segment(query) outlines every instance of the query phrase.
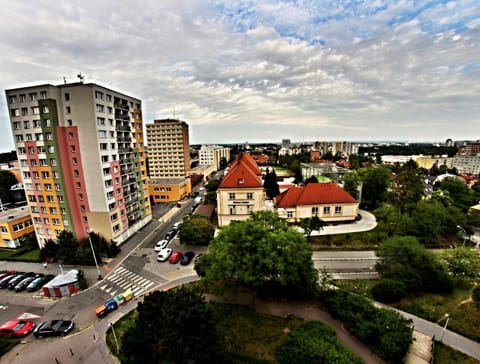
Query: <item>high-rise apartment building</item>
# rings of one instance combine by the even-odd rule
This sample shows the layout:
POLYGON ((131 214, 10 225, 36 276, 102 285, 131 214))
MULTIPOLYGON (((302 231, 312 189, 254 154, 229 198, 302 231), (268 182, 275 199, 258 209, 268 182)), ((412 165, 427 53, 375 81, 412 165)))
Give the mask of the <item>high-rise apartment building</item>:
POLYGON ((190 166, 189 131, 188 124, 184 121, 173 119, 165 119, 161 120, 156 120, 152 123, 146 124, 148 151, 149 183, 149 188, 153 203, 162 203, 166 202, 177 201, 190 194, 191 190, 191 185, 188 173, 190 166))
POLYGON ((13 135, 20 164, 24 186, 38 241, 41 246, 48 240, 55 239, 62 230, 72 231, 78 239, 86 238, 90 229, 108 239, 120 243, 151 220, 151 211, 148 193, 141 104, 140 100, 96 84, 79 82, 59 85, 46 84, 7 90, 6 94, 13 135))
POLYGON ((190 168, 189 139, 189 133, 188 124, 184 121, 173 119, 165 119, 161 120, 156 120, 150 124, 146 124, 148 151, 149 178, 183 178, 187 176, 187 173, 190 168))
POLYGON ((219 170, 221 167, 221 162, 224 157, 226 163, 228 163, 230 159, 230 148, 228 148, 216 145, 202 145, 199 151, 199 161, 200 165, 214 165, 215 170, 219 170))

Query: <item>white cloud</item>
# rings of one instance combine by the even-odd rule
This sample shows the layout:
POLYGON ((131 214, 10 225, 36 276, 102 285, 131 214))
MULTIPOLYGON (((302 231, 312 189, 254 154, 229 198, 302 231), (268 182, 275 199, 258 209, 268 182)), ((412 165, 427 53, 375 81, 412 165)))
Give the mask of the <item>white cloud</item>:
MULTIPOLYGON (((34 2, 5 2, 0 17, 0 53, 5 56, 0 61, 0 85, 5 89, 24 83, 50 82, 61 83, 64 75, 71 83, 80 71, 87 79, 143 99, 144 123, 157 118, 177 116, 191 124, 192 143, 292 139, 311 138, 332 139, 403 139, 415 140, 476 137, 480 101, 478 55, 480 51, 478 27, 480 11, 474 0, 446 3, 430 3, 426 8, 407 1, 369 1, 360 3, 268 1, 232 1, 226 2, 197 0, 127 1, 79 2, 42 0, 34 2)), ((4 98, 0 104, 0 141, 6 151, 13 147, 4 98)))

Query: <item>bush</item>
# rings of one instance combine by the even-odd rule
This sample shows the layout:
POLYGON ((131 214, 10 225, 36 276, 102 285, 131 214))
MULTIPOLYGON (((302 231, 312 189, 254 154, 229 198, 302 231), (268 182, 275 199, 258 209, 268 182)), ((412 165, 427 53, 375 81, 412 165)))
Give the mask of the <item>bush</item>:
POLYGON ((367 298, 349 292, 345 290, 340 289, 338 290, 331 290, 325 293, 324 298, 325 305, 332 316, 339 319, 345 323, 347 330, 364 344, 381 357, 391 363, 402 363, 412 341, 410 325, 410 322, 402 318, 395 312, 384 309, 377 309, 373 305, 367 298))
POLYGON ((301 364, 321 363, 326 364, 333 363, 358 364, 362 363, 362 360, 346 349, 343 346, 338 340, 334 330, 320 322, 311 321, 304 324, 296 330, 290 333, 285 341, 276 349, 276 354, 279 364, 288 364, 292 363, 301 364))
POLYGON ((472 298, 474 302, 476 307, 479 309, 480 309, 480 286, 477 286, 473 289, 472 294, 472 298))
POLYGON ((397 280, 385 278, 380 280, 376 283, 372 289, 372 293, 375 300, 386 303, 391 303, 396 302, 406 296, 406 285, 402 282, 397 280))

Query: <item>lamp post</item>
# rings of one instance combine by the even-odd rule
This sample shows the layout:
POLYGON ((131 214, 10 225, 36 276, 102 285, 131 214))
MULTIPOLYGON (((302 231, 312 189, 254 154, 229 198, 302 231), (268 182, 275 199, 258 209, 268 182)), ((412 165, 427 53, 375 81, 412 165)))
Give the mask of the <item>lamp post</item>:
POLYGON ((93 256, 94 260, 98 275, 98 278, 96 279, 101 280, 102 278, 102 276, 100 272, 97 260, 94 249, 90 234, 91 234, 92 230, 90 229, 87 230, 88 236, 89 241, 93 256))
POLYGON ((445 324, 443 328, 441 337, 440 342, 443 342, 443 340, 447 327, 449 320, 449 314, 447 314, 449 313, 445 314, 446 320, 445 324))
POLYGON ((466 238, 467 234, 465 229, 459 225, 455 226, 460 230, 462 231, 463 237, 463 246, 465 246, 466 238))
POLYGON ((116 344, 117 354, 119 353, 119 345, 117 337, 115 331, 114 327, 112 323, 109 323, 109 327, 113 330, 112 331, 114 338, 116 344))

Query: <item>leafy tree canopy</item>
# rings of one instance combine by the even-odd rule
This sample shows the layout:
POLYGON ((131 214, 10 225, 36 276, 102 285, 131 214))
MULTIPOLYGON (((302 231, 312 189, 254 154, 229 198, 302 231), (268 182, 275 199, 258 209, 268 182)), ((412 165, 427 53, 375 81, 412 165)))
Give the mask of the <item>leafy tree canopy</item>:
POLYGON ((360 174, 362 182, 362 198, 361 203, 363 208, 370 209, 375 209, 385 202, 387 197, 387 189, 389 185, 391 172, 389 168, 385 166, 380 166, 377 168, 368 168, 360 171, 360 174))
POLYGON ((352 172, 344 174, 343 178, 344 182, 344 187, 343 185, 344 190, 350 194, 350 195, 356 199, 360 198, 359 197, 359 191, 358 189, 360 185, 360 178, 358 174, 354 171, 352 171, 352 172))
POLYGON ((138 317, 134 325, 126 331, 121 340, 121 353, 122 363, 163 363, 170 364, 211 363, 222 362, 220 358, 223 352, 218 338, 215 324, 209 304, 205 303, 202 296, 202 292, 196 289, 183 286, 177 289, 164 292, 156 291, 146 296, 144 300, 137 305, 138 317))
POLYGON ((301 219, 299 225, 304 231, 307 237, 307 241, 310 237, 312 232, 316 230, 318 230, 318 231, 322 230, 326 223, 317 216, 313 216, 312 218, 307 218, 301 219))
POLYGON ((263 186, 265 188, 267 197, 270 199, 272 199, 277 196, 280 192, 279 187, 277 180, 276 174, 274 168, 271 173, 269 169, 270 168, 267 168, 263 186))
POLYGON ((184 220, 179 232, 179 238, 181 243, 185 243, 197 245, 208 245, 214 236, 215 230, 214 226, 206 216, 199 214, 194 214, 184 219, 184 220))
POLYGON ((13 202, 14 199, 10 189, 13 185, 17 184, 17 181, 15 176, 11 171, 5 170, 0 170, 0 198, 2 202, 2 203, 13 202))
POLYGON ((414 204, 420 200, 425 194, 424 187, 424 175, 415 161, 411 160, 399 167, 399 171, 393 179, 390 190, 390 199, 399 207, 402 212, 406 211, 410 205, 414 204))
POLYGON ((253 287, 260 287, 267 282, 271 284, 276 282, 283 287, 287 287, 293 292, 300 294, 311 294, 316 288, 319 273, 315 270, 311 257, 312 253, 309 245, 303 235, 294 229, 289 228, 285 221, 280 218, 277 213, 266 211, 253 213, 249 220, 233 222, 222 228, 210 245, 209 252, 203 257, 201 265, 207 282, 236 283, 253 287))
POLYGON ((444 250, 441 255, 441 259, 446 266, 447 271, 455 277, 463 277, 474 280, 480 280, 480 255, 478 251, 465 247, 456 247, 458 248, 444 250))
POLYGON ((409 236, 403 237, 394 237, 386 240, 379 248, 376 253, 379 258, 376 268, 383 278, 389 278, 398 280, 404 283, 408 292, 416 294, 423 292, 438 292, 440 293, 451 292, 453 288, 453 282, 441 264, 438 257, 421 245, 415 237, 409 236))

